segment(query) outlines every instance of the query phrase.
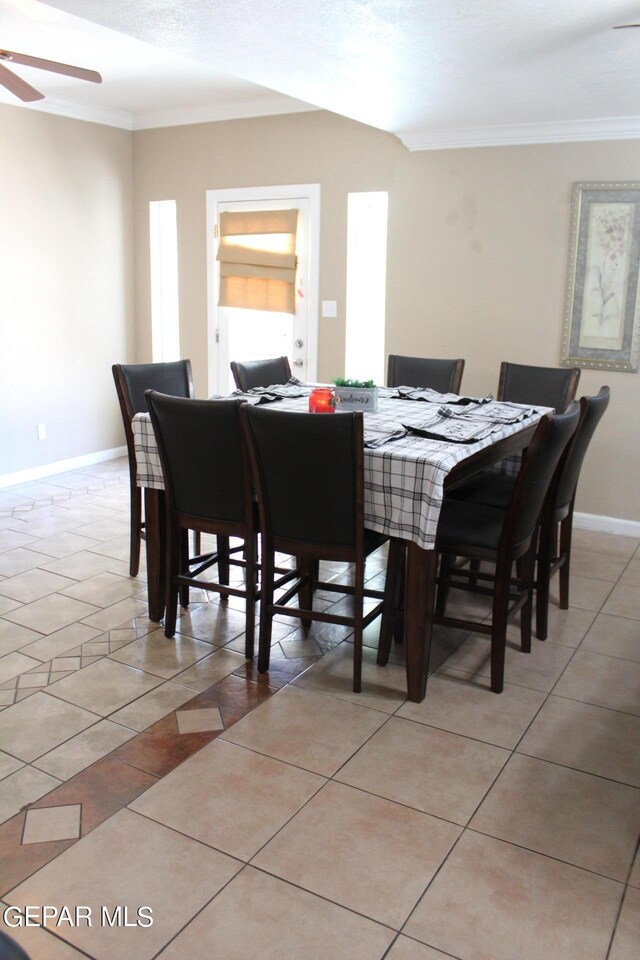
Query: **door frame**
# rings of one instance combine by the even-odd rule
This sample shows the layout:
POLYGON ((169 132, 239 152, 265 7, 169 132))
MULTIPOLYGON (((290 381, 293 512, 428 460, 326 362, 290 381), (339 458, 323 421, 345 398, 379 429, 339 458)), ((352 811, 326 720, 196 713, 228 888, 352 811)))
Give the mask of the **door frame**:
POLYGON ((217 205, 221 203, 243 201, 306 199, 309 203, 309 284, 307 292, 308 321, 307 340, 307 379, 311 382, 317 381, 318 349, 320 235, 320 183, 312 184, 278 185, 207 190, 206 196, 207 314, 208 368, 208 395, 219 392, 219 344, 216 337, 219 284, 219 274, 217 268, 215 226, 217 222, 217 205))

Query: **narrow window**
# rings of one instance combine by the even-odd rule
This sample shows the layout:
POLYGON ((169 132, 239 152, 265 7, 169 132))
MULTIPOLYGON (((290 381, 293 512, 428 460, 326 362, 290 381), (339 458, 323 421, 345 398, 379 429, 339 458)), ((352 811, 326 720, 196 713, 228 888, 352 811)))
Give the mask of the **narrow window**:
POLYGON ((151 286, 152 348, 153 362, 169 362, 180 359, 179 326, 178 264, 176 201, 172 200, 150 202, 150 252, 151 286))
POLYGON ((348 195, 347 255, 346 336, 345 376, 355 379, 372 379, 379 385, 384 383, 386 264, 388 193, 384 192, 359 192, 348 195))

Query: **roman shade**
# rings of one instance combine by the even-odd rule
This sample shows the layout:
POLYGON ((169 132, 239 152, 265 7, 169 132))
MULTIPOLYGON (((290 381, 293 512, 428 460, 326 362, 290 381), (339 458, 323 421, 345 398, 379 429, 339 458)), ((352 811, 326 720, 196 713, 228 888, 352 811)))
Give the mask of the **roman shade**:
POLYGON ((219 243, 217 257, 220 272, 219 305, 295 314, 296 237, 298 209, 288 210, 231 212, 221 212, 219 222, 219 243))

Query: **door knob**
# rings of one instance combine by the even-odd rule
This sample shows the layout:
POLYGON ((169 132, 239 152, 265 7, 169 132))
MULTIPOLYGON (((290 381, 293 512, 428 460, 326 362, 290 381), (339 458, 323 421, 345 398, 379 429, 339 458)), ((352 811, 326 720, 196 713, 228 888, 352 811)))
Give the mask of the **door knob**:
POLYGON ((303 360, 299 359, 295 359, 297 360, 294 360, 293 365, 296 367, 300 367, 304 365, 303 360))
POLYGON ((304 341, 301 339, 296 339, 294 343, 295 348, 302 348, 304 345, 304 341))

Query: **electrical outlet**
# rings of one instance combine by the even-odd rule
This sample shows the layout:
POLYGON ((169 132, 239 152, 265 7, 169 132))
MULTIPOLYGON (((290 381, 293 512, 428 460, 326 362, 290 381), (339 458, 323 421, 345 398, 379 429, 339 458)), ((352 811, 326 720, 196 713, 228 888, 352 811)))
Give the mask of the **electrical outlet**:
POLYGON ((46 425, 45 423, 41 423, 37 425, 37 435, 39 440, 45 440, 47 436, 46 425))

